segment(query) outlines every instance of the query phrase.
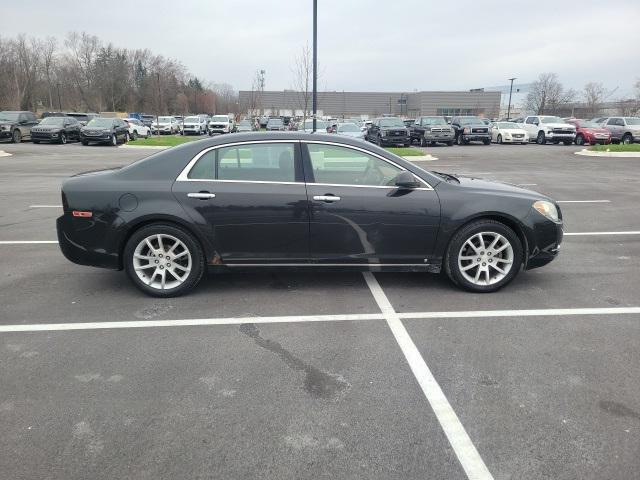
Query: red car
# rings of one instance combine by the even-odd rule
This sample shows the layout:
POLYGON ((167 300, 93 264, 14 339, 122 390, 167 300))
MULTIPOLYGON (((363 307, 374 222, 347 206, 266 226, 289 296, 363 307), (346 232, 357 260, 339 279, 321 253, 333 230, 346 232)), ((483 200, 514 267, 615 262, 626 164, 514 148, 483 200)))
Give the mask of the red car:
POLYGON ((611 143, 611 133, 606 129, 591 121, 585 120, 573 119, 566 122, 576 126, 576 132, 575 143, 578 145, 584 145, 585 143, 594 144, 598 143, 603 144, 607 144, 611 143))

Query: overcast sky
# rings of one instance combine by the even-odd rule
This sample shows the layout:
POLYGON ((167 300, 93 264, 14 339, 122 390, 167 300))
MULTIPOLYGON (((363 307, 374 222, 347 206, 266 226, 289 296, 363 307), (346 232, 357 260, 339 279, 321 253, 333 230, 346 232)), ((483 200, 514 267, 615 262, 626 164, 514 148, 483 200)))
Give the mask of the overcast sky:
MULTIPOLYGON (((542 72, 557 72, 564 84, 580 90, 588 81, 601 81, 609 88, 619 87, 616 95, 630 92, 633 81, 640 76, 640 0, 592 1, 512 1, 342 0, 319 0, 319 59, 322 75, 320 87, 327 90, 396 91, 466 89, 506 84, 509 77, 518 77, 517 82, 530 83, 542 72)), ((0 36, 22 34, 63 37, 71 30, 88 32, 119 46, 142 48, 180 60, 193 74, 215 82, 227 82, 237 89, 250 89, 255 69, 266 69, 266 89, 280 89, 293 87, 291 67, 302 46, 312 38, 312 0, 188 0, 164 1, 129 0, 118 2, 68 1, 63 8, 42 8, 50 2, 34 0, 22 0, 1 11, 0 36)))

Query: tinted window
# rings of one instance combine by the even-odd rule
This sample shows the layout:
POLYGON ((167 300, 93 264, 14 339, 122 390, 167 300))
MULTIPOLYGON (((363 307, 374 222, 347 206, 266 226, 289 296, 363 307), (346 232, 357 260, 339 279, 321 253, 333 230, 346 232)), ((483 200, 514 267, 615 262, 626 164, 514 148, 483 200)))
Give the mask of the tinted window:
POLYGON ((276 144, 248 144, 217 149, 217 179, 224 180, 258 181, 281 182, 295 182, 294 144, 274 143, 276 144))
POLYGON ((528 117, 526 121, 527 124, 533 124, 537 121, 537 117, 528 117))
POLYGON ((188 178, 193 179, 202 179, 211 180, 215 179, 215 166, 216 150, 211 150, 204 154, 196 163, 192 168, 188 174, 188 178))
POLYGON ((395 178, 401 170, 387 162, 358 150, 338 146, 318 144, 307 144, 309 151, 315 182, 320 183, 352 185, 381 186, 393 185, 395 178))
POLYGON ((614 118, 610 118, 607 123, 607 125, 616 125, 616 120, 618 120, 614 118))

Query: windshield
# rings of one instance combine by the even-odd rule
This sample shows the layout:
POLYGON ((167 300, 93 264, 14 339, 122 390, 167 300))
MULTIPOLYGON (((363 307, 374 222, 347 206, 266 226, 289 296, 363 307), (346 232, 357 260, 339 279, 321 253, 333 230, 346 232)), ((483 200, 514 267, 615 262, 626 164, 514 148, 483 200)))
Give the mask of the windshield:
MULTIPOLYGON (((321 120, 316 120, 316 130, 325 129, 330 125, 326 122, 321 120)), ((304 129, 307 130, 312 130, 313 128, 313 120, 306 120, 304 123, 304 129)))
POLYGON ((198 123, 200 122, 200 118, 195 116, 190 116, 192 117, 186 117, 184 120, 185 123, 198 123))
POLYGON ((47 125, 62 126, 64 123, 64 118, 62 117, 47 117, 40 122, 40 125, 47 125))
POLYGON ((174 117, 162 116, 158 118, 158 123, 162 124, 167 123, 171 123, 171 122, 173 118, 174 117))
POLYGON ((270 119, 268 122, 269 125, 280 125, 282 124, 282 120, 280 119, 270 119))
POLYGON ((19 117, 19 113, 11 112, 0 112, 0 120, 13 121, 17 121, 19 117))
POLYGON ((343 124, 338 126, 338 132, 360 132, 360 128, 355 125, 355 124, 350 123, 348 124, 343 124))
POLYGON ((582 128, 599 128, 599 124, 593 121, 579 121, 575 123, 582 128))
POLYGON ((87 127, 112 128, 111 127, 113 123, 113 120, 109 118, 95 118, 88 122, 87 127))
POLYGON ((230 119, 226 116, 220 115, 216 115, 211 118, 211 121, 218 122, 228 122, 229 120, 230 119))
POLYGON ((250 127, 251 125, 250 121, 244 120, 239 123, 239 126, 246 126, 250 127))
POLYGON ((380 119, 379 123, 380 127, 405 127, 405 125, 401 119, 397 118, 382 118, 384 119, 380 119))
POLYGON ((501 129, 519 129, 522 127, 519 127, 516 123, 510 122, 500 122, 496 125, 501 129))
POLYGON ((483 124, 482 120, 480 118, 476 117, 463 117, 459 119, 459 124, 462 125, 466 125, 483 124))
POLYGON ((640 125, 640 118, 636 117, 625 117, 625 122, 626 120, 627 125, 640 125))
POLYGON ((543 117, 539 117, 540 124, 541 123, 565 123, 561 118, 554 116, 541 116, 543 117))
POLYGON ((444 118, 438 117, 422 117, 421 121, 421 125, 425 126, 426 125, 445 125, 447 124, 444 118))

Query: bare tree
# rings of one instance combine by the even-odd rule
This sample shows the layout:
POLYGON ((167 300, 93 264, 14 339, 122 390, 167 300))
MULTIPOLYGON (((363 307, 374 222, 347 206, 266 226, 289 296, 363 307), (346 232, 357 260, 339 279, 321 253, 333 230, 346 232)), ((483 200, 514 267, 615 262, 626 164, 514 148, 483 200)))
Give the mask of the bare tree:
POLYGON ((55 56, 57 48, 57 40, 53 37, 47 37, 41 44, 42 64, 46 80, 48 99, 48 103, 49 109, 53 110, 52 80, 55 67, 55 56))
POLYGON ((601 107, 608 94, 607 90, 602 83, 596 82, 589 82, 584 87, 583 95, 584 95, 585 102, 591 117, 597 116, 600 112, 601 107))
POLYGON ((526 101, 526 106, 527 110, 535 112, 536 114, 555 113, 562 107, 575 100, 576 96, 576 92, 572 89, 565 90, 563 86, 559 81, 557 73, 542 73, 532 85, 526 101))
POLYGON ((72 71, 74 75, 75 83, 83 102, 89 110, 95 111, 99 111, 96 99, 91 97, 96 71, 96 59, 101 43, 98 37, 83 32, 79 34, 76 32, 71 32, 66 39, 65 44, 69 49, 71 54, 70 58, 75 67, 72 71))
POLYGON ((292 68, 293 78, 293 87, 296 93, 297 106, 303 113, 303 124, 306 119, 309 112, 312 100, 312 91, 311 91, 313 80, 313 66, 311 53, 308 43, 301 50, 300 54, 295 58, 294 67, 292 68))

